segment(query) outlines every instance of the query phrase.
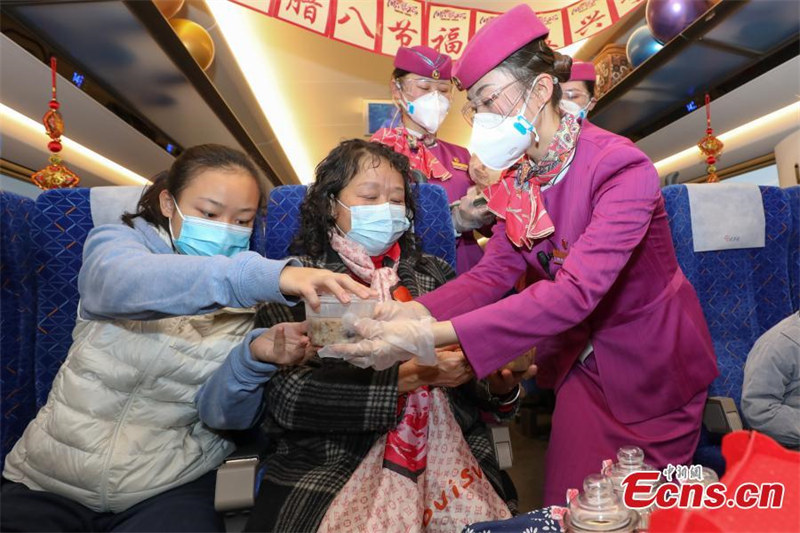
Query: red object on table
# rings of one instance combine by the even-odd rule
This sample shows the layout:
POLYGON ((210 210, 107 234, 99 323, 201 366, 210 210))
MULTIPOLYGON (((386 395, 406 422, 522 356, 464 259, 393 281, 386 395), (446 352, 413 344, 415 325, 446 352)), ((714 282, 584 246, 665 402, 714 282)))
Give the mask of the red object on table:
POLYGON ((727 488, 726 498, 731 499, 742 484, 782 483, 784 487, 783 499, 781 508, 761 508, 757 506, 747 509, 725 505, 717 509, 703 509, 689 510, 674 508, 655 511, 651 518, 650 533, 682 532, 761 533, 800 532, 800 452, 790 451, 765 435, 754 431, 738 431, 723 437, 722 450, 728 465, 726 473, 721 481, 727 488))

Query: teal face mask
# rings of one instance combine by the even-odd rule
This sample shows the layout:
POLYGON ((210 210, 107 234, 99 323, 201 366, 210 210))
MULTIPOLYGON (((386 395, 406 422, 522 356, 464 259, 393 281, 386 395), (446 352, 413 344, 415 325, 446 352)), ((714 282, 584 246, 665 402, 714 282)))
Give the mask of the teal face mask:
POLYGON ((402 205, 394 205, 387 203, 376 205, 367 205, 347 206, 337 199, 338 203, 351 212, 351 229, 345 236, 362 245, 370 256, 377 256, 386 252, 410 227, 410 222, 406 216, 406 208, 402 205))
POLYGON ((176 239, 173 234, 171 219, 169 225, 170 233, 174 245, 177 250, 185 255, 206 256, 222 255, 230 257, 240 252, 248 250, 252 228, 223 223, 192 216, 184 216, 179 209, 176 201, 174 201, 176 210, 183 221, 180 236, 176 239))

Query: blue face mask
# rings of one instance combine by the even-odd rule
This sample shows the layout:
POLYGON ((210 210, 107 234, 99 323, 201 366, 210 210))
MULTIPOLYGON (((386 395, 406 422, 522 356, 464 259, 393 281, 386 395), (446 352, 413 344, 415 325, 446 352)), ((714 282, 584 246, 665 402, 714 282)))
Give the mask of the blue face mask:
POLYGON ((387 203, 376 205, 367 205, 347 206, 337 199, 337 202, 351 212, 351 229, 345 236, 362 245, 370 256, 377 256, 386 252, 410 227, 410 222, 406 216, 406 206, 387 203))
POLYGON ((252 229, 247 227, 233 225, 192 216, 183 216, 175 200, 175 209, 183 221, 180 236, 176 239, 173 234, 171 220, 169 226, 170 232, 175 248, 180 252, 186 255, 205 256, 223 255, 230 257, 240 252, 248 250, 252 229))

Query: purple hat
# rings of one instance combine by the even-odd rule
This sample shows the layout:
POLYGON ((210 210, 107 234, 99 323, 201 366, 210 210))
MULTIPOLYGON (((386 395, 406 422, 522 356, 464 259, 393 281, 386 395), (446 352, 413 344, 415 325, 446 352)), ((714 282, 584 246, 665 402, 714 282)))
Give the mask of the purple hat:
POLYGON ((461 89, 466 90, 513 53, 525 45, 538 38, 544 37, 549 34, 549 30, 538 18, 535 13, 528 5, 522 4, 493 19, 480 29, 468 43, 462 55, 455 65, 455 83, 461 89))
POLYGON ((412 47, 400 47, 397 52, 395 57, 394 64, 395 68, 401 69, 418 75, 437 80, 450 80, 452 76, 452 60, 450 56, 442 54, 431 48, 426 46, 416 46, 412 47))
POLYGON ((571 68, 571 73, 569 81, 579 81, 596 82, 596 74, 594 65, 590 62, 574 61, 571 68))

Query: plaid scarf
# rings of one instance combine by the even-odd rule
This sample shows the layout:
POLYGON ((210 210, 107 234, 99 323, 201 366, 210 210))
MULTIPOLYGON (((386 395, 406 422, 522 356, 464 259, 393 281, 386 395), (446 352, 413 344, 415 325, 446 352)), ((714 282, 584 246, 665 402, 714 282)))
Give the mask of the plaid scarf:
POLYGON ((554 232, 554 225, 545 208, 540 188, 554 179, 571 164, 581 127, 580 122, 571 114, 564 114, 544 157, 537 163, 524 156, 513 166, 504 172, 499 181, 484 191, 485 196, 489 199, 488 207, 491 212, 506 222, 506 234, 515 246, 532 248, 534 240, 548 236, 554 232))

